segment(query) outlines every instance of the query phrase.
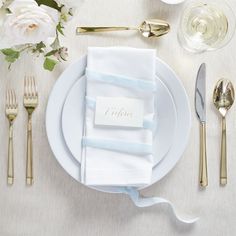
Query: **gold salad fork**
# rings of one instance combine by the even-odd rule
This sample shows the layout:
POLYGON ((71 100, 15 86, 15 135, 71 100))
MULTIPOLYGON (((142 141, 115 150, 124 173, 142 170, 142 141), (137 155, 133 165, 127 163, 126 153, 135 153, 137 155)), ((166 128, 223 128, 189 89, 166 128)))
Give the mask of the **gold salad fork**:
POLYGON ((8 117, 9 123, 9 132, 8 151, 8 158, 7 177, 7 182, 10 186, 11 185, 14 183, 14 165, 13 146, 13 125, 14 121, 17 116, 18 110, 18 106, 15 93, 14 90, 7 90, 6 95, 6 103, 5 110, 7 119, 8 117))
POLYGON ((32 185, 34 181, 33 168, 33 154, 32 133, 32 115, 34 111, 38 104, 38 94, 34 76, 25 76, 24 83, 24 98, 23 100, 24 106, 28 114, 27 135, 27 149, 26 170, 26 184, 28 185, 32 185))

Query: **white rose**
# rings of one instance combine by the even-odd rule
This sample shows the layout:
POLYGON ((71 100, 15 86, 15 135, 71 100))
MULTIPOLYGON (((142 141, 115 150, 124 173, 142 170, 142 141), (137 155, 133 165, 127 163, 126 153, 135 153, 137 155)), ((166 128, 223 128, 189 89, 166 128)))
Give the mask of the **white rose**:
POLYGON ((9 48, 14 46, 23 44, 30 43, 34 44, 43 41, 47 41, 49 37, 55 37, 56 27, 59 18, 57 10, 43 5, 39 6, 34 0, 15 0, 8 6, 11 12, 4 17, 0 31, 0 48, 9 48))

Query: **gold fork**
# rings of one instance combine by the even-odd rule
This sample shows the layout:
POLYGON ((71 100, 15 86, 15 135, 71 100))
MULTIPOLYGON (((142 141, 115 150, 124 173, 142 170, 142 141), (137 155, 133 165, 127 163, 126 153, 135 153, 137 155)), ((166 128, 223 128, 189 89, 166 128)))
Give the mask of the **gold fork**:
POLYGON ((27 135, 27 149, 26 170, 26 184, 28 185, 32 185, 34 181, 33 168, 33 154, 32 133, 32 115, 34 111, 38 104, 38 94, 34 76, 25 76, 24 83, 24 98, 23 100, 24 106, 28 114, 27 135))
POLYGON ((13 146, 13 125, 14 121, 17 116, 18 110, 18 106, 15 93, 14 90, 7 90, 6 95, 6 108, 5 106, 6 117, 8 118, 9 122, 9 132, 8 151, 8 158, 7 177, 7 182, 10 186, 11 185, 14 183, 14 165, 13 146))

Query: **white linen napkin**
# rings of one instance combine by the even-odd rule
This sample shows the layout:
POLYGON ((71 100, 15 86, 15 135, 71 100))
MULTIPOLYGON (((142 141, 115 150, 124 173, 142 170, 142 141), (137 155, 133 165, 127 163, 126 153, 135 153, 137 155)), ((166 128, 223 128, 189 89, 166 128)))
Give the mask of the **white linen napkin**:
POLYGON ((152 147, 152 143, 153 135, 151 130, 154 113, 155 68, 155 50, 147 49, 121 48, 99 48, 93 47, 88 49, 88 57, 86 74, 87 78, 86 95, 87 101, 85 111, 84 136, 83 141, 81 171, 82 174, 81 179, 83 183, 87 185, 118 186, 142 186, 150 184, 153 164, 152 147), (144 123, 146 123, 143 128, 115 127, 103 126, 95 125, 95 115, 96 99, 101 96, 104 97, 116 97, 140 99, 144 102, 144 123))

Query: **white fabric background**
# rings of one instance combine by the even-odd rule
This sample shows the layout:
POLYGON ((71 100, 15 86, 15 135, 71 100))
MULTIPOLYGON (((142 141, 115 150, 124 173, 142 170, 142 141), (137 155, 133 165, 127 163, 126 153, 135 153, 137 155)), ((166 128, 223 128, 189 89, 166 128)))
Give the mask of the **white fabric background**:
MULTIPOLYGON (((52 74, 42 69, 42 61, 26 56, 14 64, 11 71, 7 71, 7 66, 1 55, 0 76, 0 192, 0 236, 49 236, 53 235, 62 236, 72 236, 76 235, 91 236, 99 235, 104 236, 138 236, 145 235, 152 236, 156 235, 169 236, 187 235, 230 236, 236 233, 236 155, 236 105, 232 109, 227 117, 228 125, 228 150, 229 182, 226 187, 219 187, 220 120, 212 104, 212 93, 215 82, 222 76, 230 79, 236 84, 236 35, 227 47, 215 52, 198 55, 189 54, 179 46, 176 38, 177 22, 182 11, 183 5, 169 6, 156 0, 86 0, 66 31, 67 37, 63 40, 69 45, 70 57, 67 63, 58 67, 52 74), (67 65, 86 53, 87 46, 114 46, 114 45, 150 48, 156 48, 158 56, 171 65, 180 77, 187 91, 191 102, 193 123, 190 141, 182 159, 171 173, 158 183, 143 191, 143 195, 154 195, 163 197, 172 201, 180 214, 187 216, 199 216, 200 220, 195 226, 187 226, 177 223, 171 215, 170 209, 163 205, 147 209, 137 209, 127 196, 101 193, 89 189, 79 184, 66 174, 54 158, 47 141, 45 129, 45 113, 48 96, 57 78, 67 65), (209 177, 209 186, 204 192, 198 188, 199 137, 199 128, 194 109, 194 97, 195 77, 199 66, 204 60, 207 64, 207 130, 209 177), (40 104, 34 115, 34 154, 35 182, 34 186, 29 188, 25 186, 26 114, 22 106, 23 78, 24 74, 33 74, 37 76, 40 95, 40 104), (166 36, 159 39, 146 40, 135 33, 124 33, 77 37, 74 33, 76 25, 135 25, 140 23, 143 19, 157 17, 165 19, 171 23, 172 31, 166 36), (20 102, 20 111, 15 124, 15 183, 13 187, 6 187, 7 139, 7 121, 4 113, 5 91, 8 86, 15 88, 20 102)), ((236 4, 234 0, 229 1, 236 12, 236 4)))

